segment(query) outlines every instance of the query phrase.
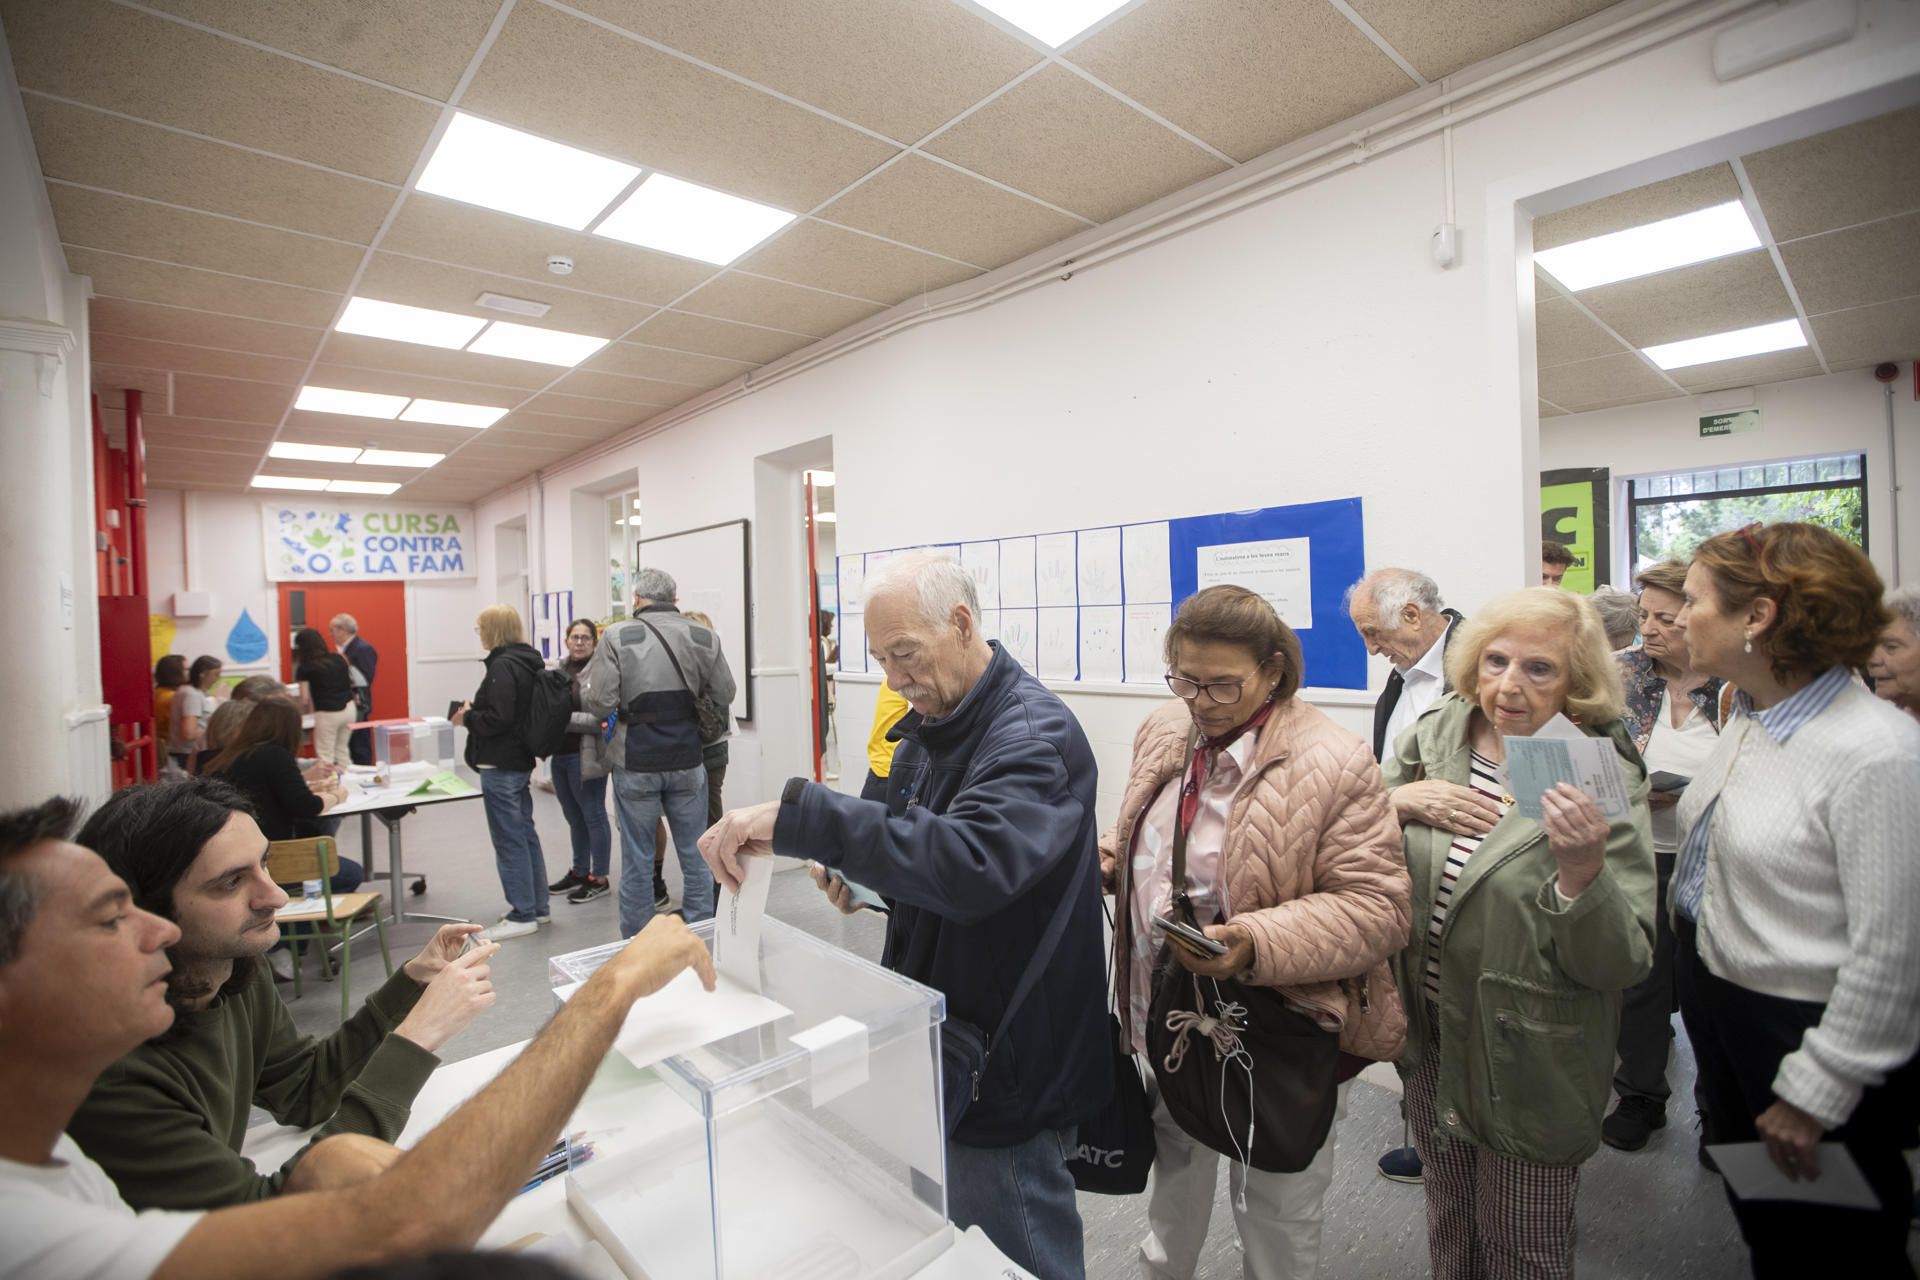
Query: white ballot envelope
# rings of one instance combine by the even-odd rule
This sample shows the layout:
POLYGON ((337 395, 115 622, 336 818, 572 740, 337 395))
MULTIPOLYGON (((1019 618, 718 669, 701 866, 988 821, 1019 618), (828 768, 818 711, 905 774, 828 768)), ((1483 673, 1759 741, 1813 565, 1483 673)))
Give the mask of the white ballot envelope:
POLYGON ((1882 1205, 1844 1144, 1832 1142, 1820 1143, 1817 1148, 1818 1177, 1810 1181, 1789 1179, 1772 1161, 1763 1142, 1709 1145, 1706 1149, 1712 1155, 1731 1190, 1743 1200, 1783 1200, 1876 1210, 1882 1205))
POLYGON ((1543 815, 1541 799, 1545 791, 1560 783, 1570 784, 1593 800, 1606 818, 1613 822, 1627 817, 1632 809, 1626 779, 1611 738, 1587 736, 1562 715, 1557 715, 1529 737, 1505 737, 1507 782, 1521 815, 1539 822, 1543 815))
POLYGON ((756 993, 763 990, 760 962, 762 924, 769 892, 774 860, 772 856, 756 855, 741 857, 743 880, 739 893, 722 887, 716 908, 713 952, 716 970, 744 989, 756 993))

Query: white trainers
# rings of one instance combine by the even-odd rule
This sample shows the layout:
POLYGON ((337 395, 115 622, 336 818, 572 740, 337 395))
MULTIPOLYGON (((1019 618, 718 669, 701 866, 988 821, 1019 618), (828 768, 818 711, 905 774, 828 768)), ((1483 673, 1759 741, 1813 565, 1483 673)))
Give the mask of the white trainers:
POLYGON ((519 921, 503 920, 485 931, 485 937, 495 942, 536 933, 538 927, 535 921, 519 921))
MULTIPOLYGON (((539 925, 551 924, 551 912, 543 912, 537 915, 535 923, 539 925)), ((513 923, 510 919, 510 911, 501 913, 494 922, 496 926, 513 923)), ((489 933, 493 932, 489 928, 489 933)))

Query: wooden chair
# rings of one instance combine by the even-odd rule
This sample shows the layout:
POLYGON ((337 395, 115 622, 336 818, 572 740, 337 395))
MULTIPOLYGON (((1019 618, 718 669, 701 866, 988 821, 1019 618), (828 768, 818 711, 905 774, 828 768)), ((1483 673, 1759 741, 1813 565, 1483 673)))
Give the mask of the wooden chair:
POLYGON ((321 910, 278 915, 281 926, 305 925, 308 931, 286 938, 294 952, 293 976, 295 998, 302 994, 302 950, 307 942, 321 942, 323 965, 334 942, 340 949, 339 967, 342 1021, 349 1017, 350 955, 354 924, 371 916, 388 977, 393 973, 381 912, 382 894, 372 891, 333 895, 330 878, 338 871, 337 847, 332 837, 322 837, 270 842, 267 866, 273 881, 283 885, 318 879, 322 886, 321 910))

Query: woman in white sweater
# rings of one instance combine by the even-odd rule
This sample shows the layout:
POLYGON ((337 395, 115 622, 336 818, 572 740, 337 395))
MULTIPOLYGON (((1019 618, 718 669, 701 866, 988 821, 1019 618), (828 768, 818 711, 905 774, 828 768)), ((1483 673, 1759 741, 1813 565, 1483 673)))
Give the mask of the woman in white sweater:
POLYGON ((1725 678, 1739 688, 1718 742, 1680 804, 1682 843, 1672 889, 1680 1006, 1699 1066, 1711 1141, 1764 1142, 1773 1161, 1790 1179, 1818 1179, 1821 1142, 1844 1143, 1881 1201, 1877 1213, 1787 1201, 1731 1202, 1758 1276, 1805 1276, 1845 1255, 1854 1275, 1912 1276, 1905 1245, 1913 1182, 1901 1150, 1914 1144, 1920 1099, 1920 795, 1920 725, 1871 695, 1850 672, 1865 663, 1888 620, 1879 579, 1864 553, 1827 529, 1786 522, 1717 535, 1695 552, 1680 618, 1693 670, 1725 678))

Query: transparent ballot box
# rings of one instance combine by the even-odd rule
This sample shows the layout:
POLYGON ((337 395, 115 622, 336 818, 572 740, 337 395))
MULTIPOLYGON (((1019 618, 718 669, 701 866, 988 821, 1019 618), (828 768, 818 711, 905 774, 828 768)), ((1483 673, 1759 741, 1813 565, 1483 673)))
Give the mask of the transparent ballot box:
MULTIPOLYGON (((661 1059, 650 1068, 663 1086, 642 1120, 638 1113, 606 1151, 567 1176, 567 1198, 583 1222, 629 1277, 662 1280, 711 1277, 732 1280, 858 1280, 912 1276, 949 1248, 939 1066, 942 995, 769 917, 760 934, 761 995, 778 1006, 766 1021, 661 1059)), ((550 975, 557 999, 620 949, 618 943, 550 959, 550 975)), ((641 1063, 637 1044, 668 1012, 637 1001, 615 1050, 641 1063)), ((751 991, 723 982, 719 997, 752 999, 751 991)), ((691 926, 711 946, 714 922, 691 926)))
POLYGON ((436 716, 407 721, 379 723, 373 726, 375 761, 384 766, 423 764, 436 768, 452 767, 455 761, 454 728, 446 718, 436 716))

